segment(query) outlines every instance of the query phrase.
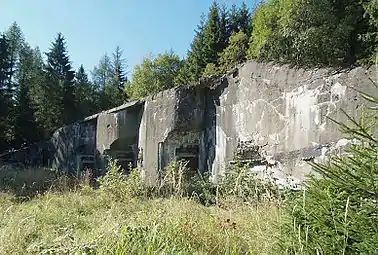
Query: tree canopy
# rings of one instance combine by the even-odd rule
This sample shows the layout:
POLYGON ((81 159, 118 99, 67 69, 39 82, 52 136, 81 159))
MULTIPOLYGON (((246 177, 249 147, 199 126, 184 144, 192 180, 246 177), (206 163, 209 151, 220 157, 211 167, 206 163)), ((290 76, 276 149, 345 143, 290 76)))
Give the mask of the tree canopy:
POLYGON ((104 53, 96 66, 88 70, 82 65, 74 68, 70 60, 69 50, 66 45, 66 39, 62 33, 58 33, 53 39, 44 59, 38 47, 33 49, 26 41, 21 29, 15 21, 7 30, 0 34, 0 152, 6 149, 30 144, 50 135, 58 128, 100 111, 118 106, 127 101, 141 98, 179 85, 195 85, 201 77, 225 73, 246 60, 282 62, 303 67, 332 66, 341 67, 374 63, 378 45, 378 0, 357 1, 353 0, 336 1, 332 0, 306 1, 300 0, 264 0, 251 11, 244 2, 239 6, 234 4, 229 8, 214 1, 210 6, 207 12, 202 14, 186 56, 182 58, 172 50, 145 57, 141 63, 135 66, 129 80, 125 54, 131 49, 122 49, 117 45, 112 53, 104 53))

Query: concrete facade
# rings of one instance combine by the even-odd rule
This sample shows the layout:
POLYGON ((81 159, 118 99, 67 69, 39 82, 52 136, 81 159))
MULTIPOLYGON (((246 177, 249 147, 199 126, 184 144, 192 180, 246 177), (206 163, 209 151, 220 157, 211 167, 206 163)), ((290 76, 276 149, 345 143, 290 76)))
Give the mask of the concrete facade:
MULTIPOLYGON (((34 157, 36 164, 42 163, 66 171, 77 171, 86 166, 96 169, 104 169, 109 157, 117 158, 126 170, 129 163, 139 167, 144 180, 152 185, 158 180, 161 172, 172 161, 178 159, 189 160, 191 168, 210 172, 215 180, 226 171, 228 165, 233 163, 236 158, 254 164, 250 170, 277 179, 280 184, 296 186, 311 171, 307 161, 313 160, 318 161, 324 159, 328 153, 347 145, 349 141, 343 138, 338 129, 327 117, 341 121, 348 122, 347 118, 341 113, 341 108, 353 117, 358 117, 363 101, 351 87, 355 87, 374 95, 378 92, 370 80, 378 77, 374 67, 338 71, 326 69, 306 70, 268 63, 248 62, 226 75, 202 80, 197 87, 183 86, 165 91, 139 101, 131 102, 116 108, 88 117, 82 121, 57 130, 52 137, 34 157)), ((31 153, 32 149, 23 150, 6 157, 24 158, 31 153)))

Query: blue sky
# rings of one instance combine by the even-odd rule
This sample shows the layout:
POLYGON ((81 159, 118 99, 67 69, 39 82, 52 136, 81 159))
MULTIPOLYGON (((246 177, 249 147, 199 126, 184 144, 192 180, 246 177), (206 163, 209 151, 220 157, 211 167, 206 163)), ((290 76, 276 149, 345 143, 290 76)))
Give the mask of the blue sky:
MULTIPOLYGON (((17 22, 23 31, 27 41, 32 47, 39 46, 42 52, 46 52, 57 32, 62 32, 66 38, 68 50, 75 70, 82 63, 88 73, 96 65, 103 54, 112 52, 118 44, 123 50, 124 56, 127 60, 128 70, 131 72, 134 65, 140 63, 144 56, 150 53, 155 54, 163 52, 172 48, 178 54, 183 57, 189 48, 194 35, 194 30, 199 23, 201 14, 208 11, 213 0, 88 0, 0 0, 0 8, 2 13, 0 17, 0 28, 1 32, 11 25, 13 21, 17 22)), ((220 5, 224 3, 230 6, 234 3, 240 5, 244 0, 219 0, 220 5)), ((249 7, 253 6, 253 0, 245 1, 249 7)))

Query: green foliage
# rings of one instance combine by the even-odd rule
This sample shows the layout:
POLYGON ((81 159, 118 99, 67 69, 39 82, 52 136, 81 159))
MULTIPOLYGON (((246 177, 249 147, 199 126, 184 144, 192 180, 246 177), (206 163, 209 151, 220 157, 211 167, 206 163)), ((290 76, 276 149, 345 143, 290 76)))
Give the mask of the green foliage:
POLYGON ((98 97, 97 100, 97 105, 100 110, 104 110, 116 107, 122 104, 126 101, 125 84, 127 82, 127 78, 125 72, 125 63, 126 61, 123 56, 123 53, 120 47, 116 47, 115 51, 113 52, 111 58, 106 54, 101 58, 98 65, 93 68, 92 75, 92 79, 94 84, 97 89, 94 96, 98 97))
POLYGON ((277 26, 279 5, 277 1, 270 0, 266 3, 260 4, 254 12, 252 24, 253 24, 252 32, 251 36, 249 40, 249 46, 248 55, 249 59, 256 58, 260 59, 262 56, 261 51, 267 41, 272 35, 275 31, 277 26))
POLYGON ((366 37, 370 28, 368 19, 364 15, 364 10, 362 2, 358 1, 349 1, 337 2, 328 0, 316 1, 284 0, 271 0, 266 3, 262 3, 255 12, 253 19, 253 31, 250 40, 249 58, 255 58, 263 60, 269 60, 280 61, 298 65, 312 66, 321 65, 329 65, 336 66, 353 64, 358 59, 369 57, 372 55, 371 47, 377 43, 366 37))
POLYGON ((230 37, 233 33, 237 33, 242 32, 249 38, 251 34, 251 14, 245 2, 243 2, 241 6, 238 8, 234 3, 231 8, 229 12, 228 19, 228 36, 230 37))
POLYGON ((17 71, 17 67, 19 63, 20 53, 25 41, 24 36, 19 26, 16 22, 13 22, 11 26, 9 27, 5 33, 6 36, 9 42, 9 51, 10 55, 11 71, 10 82, 12 83, 13 91, 17 85, 14 80, 14 76, 13 76, 17 71))
POLYGON ((225 72, 224 68, 218 69, 220 54, 228 45, 230 37, 233 33, 243 32, 245 34, 249 36, 251 31, 250 18, 251 15, 246 5, 243 3, 239 9, 234 4, 229 12, 224 6, 220 8, 215 0, 210 7, 207 16, 202 15, 201 21, 197 28, 195 36, 191 44, 191 48, 187 55, 187 58, 183 67, 175 80, 175 84, 179 85, 186 84, 195 84, 201 76, 208 76, 213 74, 225 72))
POLYGON ((221 74, 222 71, 223 70, 218 67, 217 66, 217 65, 213 63, 209 63, 208 65, 207 63, 205 70, 203 72, 202 76, 205 77, 209 77, 213 75, 221 74))
POLYGON ((16 78, 18 86, 15 95, 15 108, 13 113, 14 121, 13 125, 14 137, 13 145, 18 148, 23 145, 28 145, 38 141, 41 137, 37 121, 35 117, 35 107, 33 103, 32 90, 33 90, 37 80, 37 76, 40 70, 36 63, 34 52, 29 45, 25 44, 24 45, 20 52, 18 70, 16 74, 16 78))
POLYGON ((366 55, 359 58, 363 59, 360 61, 363 62, 375 63, 376 59, 376 54, 378 51, 378 0, 372 0, 370 1, 366 1, 363 6, 364 6, 366 13, 365 11, 365 16, 369 21, 369 25, 367 29, 366 28, 366 33, 361 36, 361 40, 365 49, 366 55))
POLYGON ((98 179, 100 186, 100 190, 104 196, 116 201, 120 201, 127 200, 134 197, 139 196, 143 196, 145 189, 140 179, 138 169, 131 169, 127 176, 118 164, 116 160, 110 160, 106 174, 98 179))
MULTIPOLYGON (((47 62, 45 67, 47 82, 47 89, 54 90, 55 97, 51 97, 56 100, 51 102, 55 112, 53 113, 59 118, 54 129, 58 128, 62 125, 71 123, 75 118, 76 108, 75 109, 74 86, 74 72, 71 65, 66 47, 66 42, 64 36, 59 32, 51 46, 50 50, 47 54, 47 62)), ((45 116, 45 120, 52 115, 45 116)))
POLYGON ((249 164, 243 164, 237 161, 235 164, 229 167, 223 177, 218 180, 218 199, 228 199, 230 198, 240 200, 244 202, 255 203, 262 202, 275 201, 279 198, 280 194, 277 186, 271 181, 261 177, 257 176, 257 174, 252 172, 249 164))
POLYGON ((126 91, 129 96, 134 99, 142 98, 149 95, 154 94, 166 89, 173 88, 174 86, 174 80, 178 73, 178 72, 182 65, 182 60, 172 51, 160 54, 155 57, 145 57, 141 65, 135 65, 134 71, 132 75, 132 82, 126 86, 126 91))
POLYGON ((374 254, 378 245, 378 221, 376 215, 377 211, 378 177, 377 163, 378 147, 378 141, 374 135, 377 123, 377 108, 373 106, 378 104, 378 99, 362 92, 363 97, 372 103, 372 107, 368 107, 363 110, 364 113, 359 121, 350 118, 352 125, 348 126, 342 123, 338 123, 342 132, 352 143, 342 155, 331 155, 329 162, 325 164, 313 164, 314 170, 320 174, 320 178, 312 177, 307 183, 303 196, 287 206, 288 218, 283 228, 283 239, 282 244, 283 248, 291 253, 312 254, 374 254))
POLYGON ((203 29, 203 43, 204 48, 203 51, 203 55, 204 63, 217 63, 219 57, 218 53, 222 51, 226 44, 226 33, 225 35, 226 27, 221 27, 221 23, 220 10, 218 5, 215 0, 210 8, 208 16, 207 21, 203 29))
POLYGON ((237 33, 234 32, 231 36, 229 40, 229 44, 228 45, 220 55, 220 69, 224 71, 227 71, 234 67, 235 67, 236 64, 239 64, 246 60, 246 55, 248 47, 248 39, 245 33, 241 31, 237 33))
POLYGON ((12 74, 12 64, 10 60, 10 55, 11 57, 10 51, 9 42, 5 36, 6 35, 0 35, 0 151, 4 150, 8 144, 8 134, 11 127, 8 119, 11 112, 11 100, 12 94, 10 93, 11 87, 10 78, 12 74))
POLYGON ((98 106, 99 100, 99 94, 95 87, 93 83, 89 81, 88 76, 84 69, 83 65, 81 65, 75 75, 75 96, 77 105, 78 113, 78 118, 80 119, 91 115, 97 113, 100 109, 99 104, 98 106))

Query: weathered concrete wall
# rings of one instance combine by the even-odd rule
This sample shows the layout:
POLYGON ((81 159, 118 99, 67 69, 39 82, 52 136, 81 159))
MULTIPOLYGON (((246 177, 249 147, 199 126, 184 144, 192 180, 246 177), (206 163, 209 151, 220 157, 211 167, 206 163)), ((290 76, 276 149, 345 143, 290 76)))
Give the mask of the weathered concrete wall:
POLYGON ((50 157, 48 165, 50 167, 68 172, 76 171, 79 166, 78 162, 80 155, 95 155, 96 141, 96 120, 91 121, 83 123, 75 123, 71 125, 66 126, 59 129, 53 134, 48 144, 49 144, 48 149, 50 157))
POLYGON ((139 153, 138 164, 142 171, 142 175, 148 184, 154 184, 159 176, 159 171, 168 165, 170 161, 175 158, 175 149, 187 143, 196 144, 200 143, 200 136, 203 118, 203 99, 201 94, 195 88, 185 87, 176 88, 164 91, 154 96, 146 98, 144 107, 144 111, 139 132, 139 153))
POLYGON ((124 105, 124 107, 117 109, 117 108, 106 111, 99 114, 97 118, 97 150, 102 154, 106 150, 110 149, 112 144, 118 139, 122 138, 128 143, 133 144, 137 143, 140 123, 143 112, 143 102, 133 102, 124 105))
POLYGON ((87 118, 81 122, 64 127, 56 131, 50 141, 37 149, 30 148, 18 151, 1 157, 18 158, 36 164, 40 162, 65 171, 72 171, 85 164, 92 164, 94 159, 94 168, 104 168, 105 157, 112 153, 122 158, 124 162, 136 161, 147 184, 154 184, 158 180, 160 172, 172 161, 181 158, 191 158, 191 166, 198 167, 200 171, 210 171, 216 181, 217 176, 222 175, 229 165, 237 158, 254 163, 250 170, 277 179, 284 185, 299 183, 310 171, 308 160, 324 160, 328 152, 337 150, 348 144, 338 130, 337 126, 326 117, 330 117, 339 121, 348 122, 340 109, 344 110, 352 117, 358 116, 364 102, 354 90, 346 86, 356 87, 377 96, 378 92, 369 79, 377 79, 375 68, 358 68, 336 72, 326 69, 307 70, 290 68, 286 66, 248 62, 230 74, 221 79, 209 80, 196 87, 184 86, 164 91, 140 101, 131 102, 87 118))
POLYGON ((223 173, 227 162, 232 161, 236 154, 236 149, 241 142, 249 142, 252 147, 260 148, 259 156, 265 160, 256 159, 256 164, 253 170, 258 171, 270 172, 284 182, 286 178, 303 179, 310 169, 305 160, 324 155, 330 146, 339 146, 345 143, 336 125, 325 117, 327 116, 340 121, 347 121, 346 117, 341 113, 340 108, 344 110, 352 117, 358 116, 362 103, 356 92, 346 86, 357 87, 365 91, 377 94, 369 78, 376 78, 375 68, 366 69, 358 68, 340 73, 333 73, 326 69, 321 69, 308 71, 301 69, 292 69, 287 66, 249 62, 242 66, 235 77, 230 76, 206 97, 208 101, 206 137, 210 153, 214 150, 214 155, 209 155, 209 159, 213 161, 208 168, 214 176, 223 173))

